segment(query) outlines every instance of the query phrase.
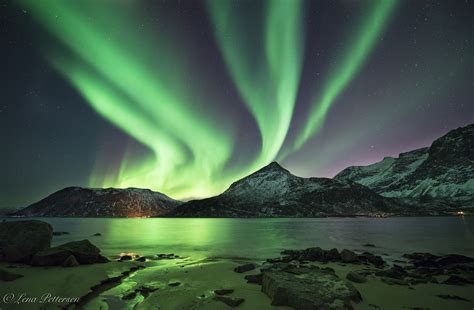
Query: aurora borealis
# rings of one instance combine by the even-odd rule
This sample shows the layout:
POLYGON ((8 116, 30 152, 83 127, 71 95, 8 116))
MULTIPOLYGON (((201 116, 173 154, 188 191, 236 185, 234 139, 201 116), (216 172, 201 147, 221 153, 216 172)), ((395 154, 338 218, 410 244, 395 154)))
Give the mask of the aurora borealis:
POLYGON ((62 187, 73 185, 100 187, 134 187, 149 188, 179 199, 205 197, 220 193, 235 181, 276 159, 295 174, 306 176, 332 176, 347 165, 364 164, 411 149, 430 144, 433 138, 474 120, 472 102, 473 73, 472 3, 441 1, 398 1, 394 0, 340 1, 269 0, 257 1, 210 0, 206 1, 96 1, 12 0, 2 4, 2 22, 6 36, 1 52, 5 70, 1 73, 4 98, 0 104, 1 144, 5 151, 0 154, 0 168, 3 172, 0 208, 30 203, 62 187), (33 188, 25 195, 24 188, 33 188))

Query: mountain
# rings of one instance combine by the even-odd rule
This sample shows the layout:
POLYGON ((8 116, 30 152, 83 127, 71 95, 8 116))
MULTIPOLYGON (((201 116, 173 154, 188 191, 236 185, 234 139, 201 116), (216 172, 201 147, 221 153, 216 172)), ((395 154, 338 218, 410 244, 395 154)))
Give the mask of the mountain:
POLYGON ((104 189, 98 189, 75 187, 68 187, 56 192, 45 198, 23 209, 12 214, 15 216, 57 216, 64 217, 69 216, 76 217, 139 217, 165 214, 169 212, 181 203, 163 194, 146 189, 131 188, 123 189, 110 188, 104 189))
POLYGON ((452 130, 445 135, 435 140, 429 148, 424 148, 400 154, 398 158, 392 158, 388 157, 377 163, 366 166, 357 166, 346 168, 333 178, 339 181, 352 181, 368 187, 385 197, 394 197, 410 199, 431 199, 446 200, 464 206, 474 206, 474 123, 470 125, 452 130))
POLYGON ((300 217, 334 216, 373 215, 383 213, 388 213, 400 208, 396 201, 382 197, 366 187, 355 183, 333 180, 326 178, 304 178, 293 175, 274 161, 267 166, 248 176, 234 183, 223 193, 217 196, 205 199, 190 201, 179 206, 169 214, 173 216, 200 217, 300 217))

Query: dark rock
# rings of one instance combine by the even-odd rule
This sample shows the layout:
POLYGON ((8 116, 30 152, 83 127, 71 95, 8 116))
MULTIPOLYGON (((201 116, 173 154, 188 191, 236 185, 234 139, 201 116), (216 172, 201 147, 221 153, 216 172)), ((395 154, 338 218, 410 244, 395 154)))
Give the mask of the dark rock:
POLYGON ((142 286, 135 290, 135 292, 139 293, 146 298, 147 298, 149 294, 158 290, 159 288, 160 287, 156 286, 150 284, 146 284, 142 286))
POLYGON ((53 230, 52 226, 48 223, 36 220, 28 220, 24 221, 10 221, 0 223, 0 261, 11 262, 21 262, 25 263, 29 261, 33 255, 50 247, 53 230))
POLYGON ((341 256, 339 252, 336 248, 334 248, 326 252, 324 256, 327 261, 339 261, 341 258, 341 256))
POLYGON ((302 258, 306 260, 313 261, 320 261, 324 260, 325 253, 324 249, 323 251, 320 247, 314 247, 310 248, 307 248, 302 255, 302 258))
POLYGON ((52 235, 55 236, 68 235, 71 233, 63 231, 58 231, 60 232, 53 231, 52 235))
POLYGON ((217 289, 219 290, 214 290, 214 293, 217 295, 225 295, 232 294, 234 291, 234 289, 217 289))
POLYGON ((340 254, 342 262, 346 263, 350 263, 357 262, 358 260, 358 256, 353 252, 349 250, 345 249, 343 249, 340 254))
POLYGON ((110 260, 104 256, 100 255, 99 256, 96 262, 97 263, 106 263, 110 262, 110 260))
POLYGON ((65 249, 61 249, 57 247, 55 247, 36 253, 31 260, 31 265, 36 266, 60 266, 73 254, 65 249))
POLYGON ((407 258, 412 262, 415 267, 437 268, 440 266, 437 260, 440 257, 429 253, 413 253, 411 254, 404 254, 403 257, 407 258))
POLYGON ((261 285, 262 283, 263 274, 261 272, 260 274, 252 275, 247 275, 244 277, 247 281, 247 283, 250 283, 257 284, 261 285))
POLYGON ((146 260, 146 258, 142 256, 143 257, 140 257, 134 260, 140 262, 145 262, 146 260))
POLYGON ((102 234, 100 233, 96 233, 92 236, 102 236, 102 234))
POLYGON ((377 247, 373 244, 368 243, 366 244, 362 245, 365 247, 377 247))
POLYGON ((453 285, 463 285, 470 284, 474 283, 474 282, 467 279, 463 277, 456 275, 451 275, 447 280, 443 282, 444 284, 453 285))
POLYGON ((357 283, 363 283, 367 282, 367 278, 363 275, 357 272, 354 272, 352 271, 347 274, 346 278, 351 281, 357 283))
POLYGON ((79 241, 69 242, 62 245, 58 246, 59 249, 67 250, 73 255, 74 255, 77 260, 80 264, 92 264, 97 262, 99 258, 100 254, 100 250, 88 240, 86 239, 79 241))
POLYGON ((448 295, 440 294, 442 295, 437 295, 439 298, 451 300, 470 301, 470 300, 459 296, 453 295, 448 295))
POLYGON ((385 263, 381 256, 371 255, 367 255, 369 256, 366 256, 368 262, 372 264, 376 267, 381 267, 385 265, 385 263))
POLYGON ((335 274, 324 272, 315 268, 299 268, 299 269, 283 271, 268 271, 263 274, 262 291, 270 297, 274 306, 289 306, 294 308, 303 310, 308 309, 327 309, 329 304, 331 308, 340 309, 350 307, 350 302, 360 302, 362 298, 359 293, 352 284, 339 278, 335 274))
POLYGON ((128 261, 133 259, 131 255, 122 255, 119 259, 118 261, 128 261))
POLYGON ((360 262, 369 263, 373 265, 378 268, 384 267, 385 263, 381 256, 377 256, 373 254, 368 252, 365 252, 357 257, 360 262))
POLYGON ((243 298, 234 298, 226 296, 215 296, 213 299, 217 301, 220 301, 231 307, 236 307, 243 303, 246 300, 243 298))
POLYGON ((122 300, 130 300, 134 299, 137 295, 137 292, 133 291, 134 292, 131 292, 127 294, 122 297, 122 300))
POLYGON ((73 255, 71 255, 63 262, 62 266, 65 267, 72 267, 79 266, 79 264, 76 259, 73 255))
POLYGON ((157 255, 158 259, 173 259, 177 257, 172 253, 168 254, 159 254, 157 255))
POLYGON ((385 270, 377 271, 375 274, 375 275, 383 277, 388 277, 390 278, 403 280, 408 274, 402 267, 398 265, 394 265, 392 268, 385 270))
POLYGON ((456 264, 463 264, 472 263, 474 262, 474 258, 469 257, 461 255, 454 254, 450 254, 442 257, 436 260, 437 263, 442 266, 446 266, 456 264))
POLYGON ((256 268, 256 265, 251 263, 247 264, 246 264, 238 266, 234 268, 234 271, 238 273, 242 273, 253 270, 256 268))
POLYGON ((168 286, 177 287, 175 286, 179 286, 182 284, 180 282, 176 281, 177 282, 172 282, 168 283, 168 286))
POLYGON ((0 269, 0 281, 10 282, 20 278, 24 277, 23 275, 19 274, 12 273, 2 269, 0 269))
POLYGON ((69 256, 73 255, 79 264, 92 264, 101 262, 105 262, 106 258, 102 257, 99 249, 87 240, 83 240, 79 241, 69 242, 59 246, 55 247, 36 253, 31 260, 31 264, 37 266, 52 266, 61 265, 69 256))

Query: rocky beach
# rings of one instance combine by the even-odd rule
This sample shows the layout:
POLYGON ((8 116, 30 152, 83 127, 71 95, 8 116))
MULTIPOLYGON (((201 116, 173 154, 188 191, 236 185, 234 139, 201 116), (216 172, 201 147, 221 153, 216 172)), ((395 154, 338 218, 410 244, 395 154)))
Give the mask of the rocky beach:
MULTIPOLYGON (((0 272, 2 309, 218 309, 337 309, 471 309, 473 304, 472 295, 474 287, 474 258, 455 254, 441 256, 428 253, 410 253, 389 259, 379 253, 378 245, 364 244, 365 250, 308 248, 300 250, 288 249, 281 252, 280 256, 261 260, 243 257, 202 257, 182 256, 178 253, 157 253, 153 255, 143 255, 139 253, 123 252, 105 257, 90 240, 80 240, 51 247, 53 229, 48 223, 33 220, 0 223, 0 234, 2 245, 0 272)), ((101 237, 91 235, 91 240, 101 237)))

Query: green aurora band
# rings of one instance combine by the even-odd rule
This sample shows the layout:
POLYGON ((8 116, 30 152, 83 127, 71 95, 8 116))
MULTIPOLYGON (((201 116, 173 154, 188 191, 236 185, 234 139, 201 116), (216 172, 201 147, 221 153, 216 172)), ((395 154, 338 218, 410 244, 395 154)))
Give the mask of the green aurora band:
POLYGON ((352 36, 353 40, 335 63, 335 67, 329 74, 322 92, 317 96, 312 105, 308 114, 308 118, 301 131, 298 131, 295 139, 292 144, 292 149, 284 151, 286 157, 289 153, 297 151, 320 129, 323 124, 327 114, 339 95, 341 94, 358 72, 366 60, 373 49, 380 35, 383 31, 391 14, 396 6, 396 0, 382 0, 378 1, 374 1, 374 7, 369 15, 365 17, 360 27, 356 31, 355 35, 352 36))
POLYGON ((301 0, 287 1, 269 0, 257 3, 262 8, 260 17, 251 22, 259 24, 259 29, 251 28, 252 24, 240 14, 237 1, 225 0, 210 0, 206 2, 210 19, 214 27, 214 33, 230 76, 243 101, 257 123, 261 138, 261 146, 258 154, 240 167, 229 167, 229 160, 233 154, 236 138, 236 123, 219 113, 219 106, 201 90, 198 79, 199 74, 186 64, 186 46, 179 37, 158 29, 158 33, 148 33, 146 27, 137 29, 137 21, 144 20, 135 1, 126 1, 110 7, 107 1, 83 0, 79 1, 31 0, 18 0, 53 37, 61 42, 63 48, 45 50, 47 57, 54 67, 69 80, 96 112, 149 149, 152 156, 140 160, 125 156, 119 168, 113 170, 104 163, 97 163, 90 178, 90 186, 107 187, 143 187, 159 191, 178 199, 209 196, 221 192, 232 182, 277 158, 282 159, 291 152, 295 152, 320 128, 331 105, 356 74, 368 56, 394 7, 395 0, 376 1, 373 11, 363 24, 336 67, 330 74, 321 96, 317 97, 302 131, 297 133, 297 138, 289 151, 282 149, 291 124, 302 70, 304 44, 303 5, 301 0))
POLYGON ((238 1, 226 0, 208 0, 207 4, 210 18, 214 26, 214 32, 228 69, 244 102, 254 117, 260 130, 262 144, 260 153, 249 170, 255 170, 267 164, 276 158, 287 135, 293 114, 301 73, 303 58, 303 6, 301 0, 283 1, 274 1, 268 0, 260 3, 263 7, 263 16, 259 16, 262 25, 253 25, 256 19, 246 15, 238 1))
MULTIPOLYGON (((174 55, 171 43, 165 40, 166 36, 155 36, 134 32, 135 26, 127 21, 140 20, 134 15, 134 7, 110 6, 105 2, 81 1, 32 1, 22 2, 46 28, 67 47, 71 55, 65 55, 48 51, 48 57, 54 66, 71 82, 98 113, 151 150, 154 155, 135 166, 124 161, 117 174, 101 184, 91 184, 91 186, 142 187, 158 190, 178 198, 203 196, 220 191, 224 185, 220 183, 222 171, 233 150, 234 136, 230 122, 220 121, 218 116, 210 117, 210 111, 205 111, 197 101, 199 90, 192 88, 193 83, 184 83, 191 74, 174 55), (154 57, 161 60, 156 68, 152 67, 154 57)), ((94 171, 91 180, 101 180, 102 171, 94 171)))

